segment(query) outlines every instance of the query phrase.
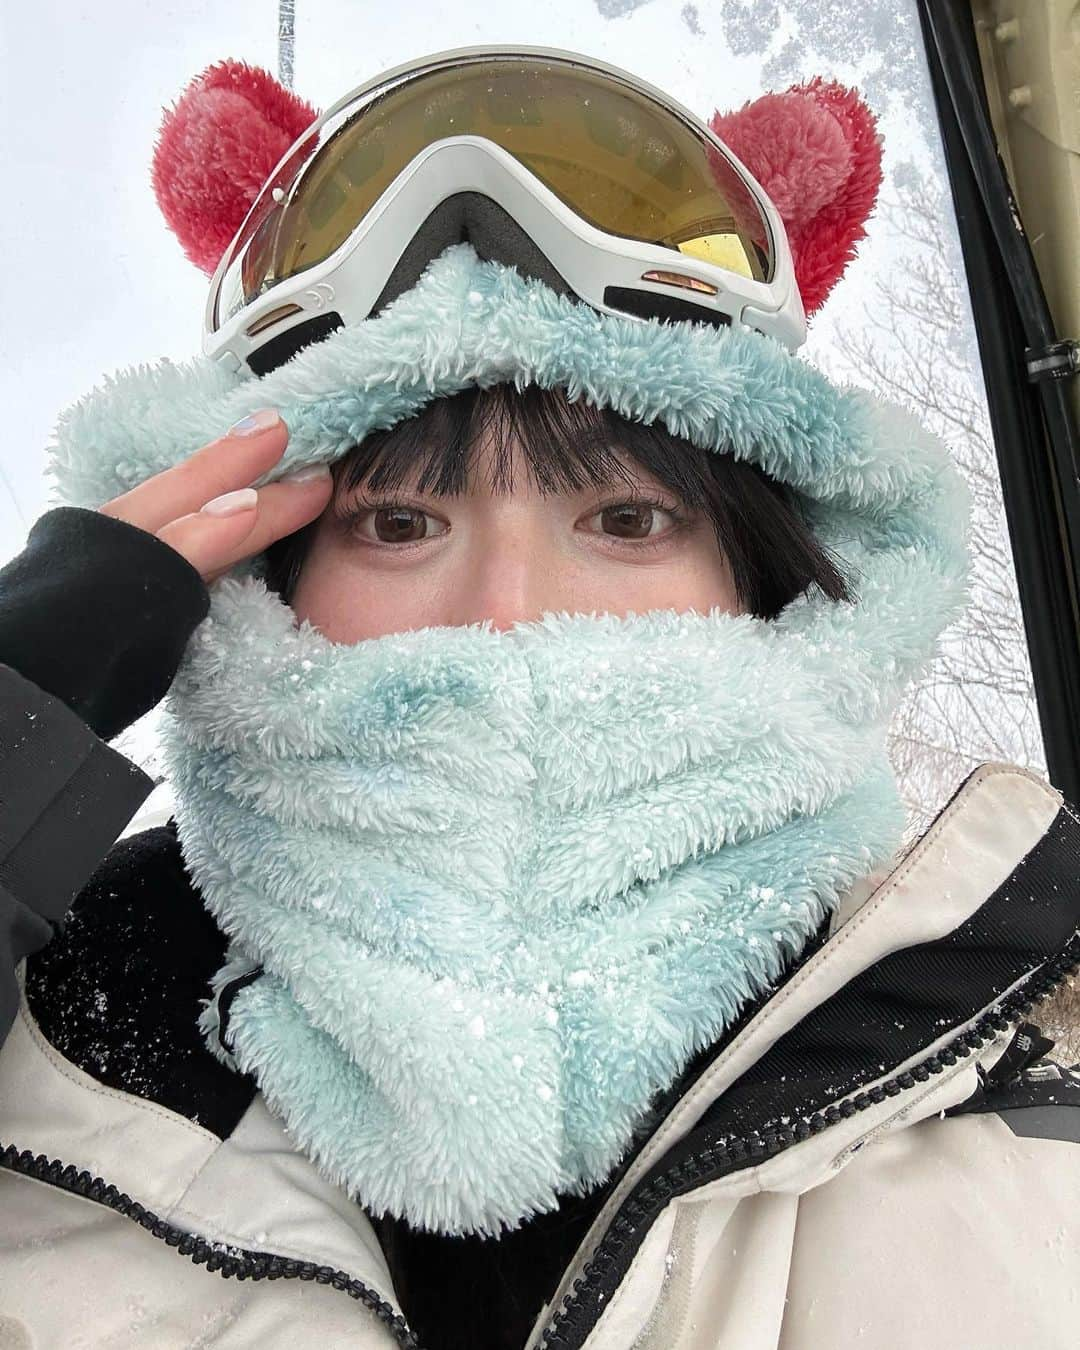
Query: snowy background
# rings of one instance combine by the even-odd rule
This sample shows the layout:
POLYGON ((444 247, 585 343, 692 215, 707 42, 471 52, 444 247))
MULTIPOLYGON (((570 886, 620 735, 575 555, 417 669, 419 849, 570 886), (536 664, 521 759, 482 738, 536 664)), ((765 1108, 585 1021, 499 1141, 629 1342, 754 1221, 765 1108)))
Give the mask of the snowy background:
MULTIPOLYGON (((817 74, 858 85, 878 116, 884 138, 886 183, 858 259, 814 323, 805 354, 833 376, 867 385, 913 406, 951 445, 975 490, 978 569, 973 609, 946 642, 944 656, 896 720, 892 748, 918 827, 977 761, 998 757, 1042 768, 1042 751, 965 283, 918 25, 909 0, 699 0, 549 0, 543 7, 510 0, 498 7, 417 0, 399 7, 332 0, 294 0, 291 86, 321 109, 384 68, 425 53, 481 43, 514 41, 586 52, 644 77, 704 117, 817 74)), ((43 456, 60 411, 115 370, 166 356, 182 361, 199 352, 207 279, 187 261, 160 216, 148 181, 152 149, 161 116, 197 72, 229 55, 289 77, 280 60, 278 0, 151 8, 126 0, 93 7, 66 0, 41 0, 33 6, 5 6, 0 17, 5 205, 0 227, 5 267, 0 372, 7 430, 0 448, 0 562, 20 550, 29 526, 48 505, 43 456)), ((125 734, 120 746, 153 770, 152 720, 125 734)), ((168 805, 163 787, 147 809, 168 805)))

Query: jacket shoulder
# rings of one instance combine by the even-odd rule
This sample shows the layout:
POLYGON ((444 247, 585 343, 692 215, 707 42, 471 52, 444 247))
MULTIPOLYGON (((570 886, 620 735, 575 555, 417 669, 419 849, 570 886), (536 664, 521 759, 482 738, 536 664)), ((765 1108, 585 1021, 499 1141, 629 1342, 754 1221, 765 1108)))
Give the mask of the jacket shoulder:
POLYGON ((224 962, 226 941, 185 869, 174 821, 119 840, 75 899, 64 925, 50 943, 26 962, 26 1003, 44 1036, 60 1054, 103 1084, 156 1102, 225 1137, 248 1106, 256 1090, 254 1081, 219 1064, 206 1048, 197 1024, 213 975, 224 962))

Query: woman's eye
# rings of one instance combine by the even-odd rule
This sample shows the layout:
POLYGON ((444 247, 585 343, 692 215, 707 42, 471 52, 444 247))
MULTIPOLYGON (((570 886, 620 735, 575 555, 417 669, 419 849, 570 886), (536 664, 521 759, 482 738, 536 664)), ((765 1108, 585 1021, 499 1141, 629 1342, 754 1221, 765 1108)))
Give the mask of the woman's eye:
POLYGON ((442 533, 445 529, 433 529, 428 525, 443 525, 428 513, 412 507, 393 505, 361 511, 354 517, 353 527, 358 534, 381 543, 394 544, 416 542, 442 533))
MULTIPOLYGON (((342 523, 349 532, 375 544, 406 545, 437 537, 450 529, 447 523, 417 507, 405 504, 365 505, 354 503, 342 515, 342 523)), ((677 508, 653 500, 635 500, 611 504, 594 513, 589 522, 599 522, 598 531, 615 541, 661 543, 686 521, 677 508)))
POLYGON ((601 521, 601 530, 617 538, 629 540, 645 539, 662 532, 668 522, 679 521, 675 512, 657 503, 643 502, 627 502, 606 507, 594 518, 601 521))

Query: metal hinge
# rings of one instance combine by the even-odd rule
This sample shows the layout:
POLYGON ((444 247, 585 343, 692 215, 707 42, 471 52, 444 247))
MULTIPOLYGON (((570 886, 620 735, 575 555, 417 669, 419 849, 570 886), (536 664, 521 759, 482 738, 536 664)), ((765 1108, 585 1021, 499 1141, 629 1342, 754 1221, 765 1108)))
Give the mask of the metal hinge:
POLYGON ((1073 339, 1066 339, 1041 348, 1030 347, 1024 350, 1028 381, 1034 383, 1050 379, 1064 379, 1080 373, 1080 342, 1073 339))

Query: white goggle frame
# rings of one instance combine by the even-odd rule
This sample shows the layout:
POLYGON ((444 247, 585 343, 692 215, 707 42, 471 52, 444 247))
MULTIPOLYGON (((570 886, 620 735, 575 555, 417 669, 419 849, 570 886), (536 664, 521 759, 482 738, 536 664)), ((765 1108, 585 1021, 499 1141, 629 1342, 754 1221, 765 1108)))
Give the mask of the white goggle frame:
MULTIPOLYGON (((558 49, 524 46, 512 48, 480 46, 457 49, 396 67, 346 95, 303 134, 306 139, 372 89, 408 74, 470 57, 530 55, 557 57, 602 70, 657 100, 710 139, 743 178, 770 230, 774 277, 766 283, 665 247, 605 233, 582 219, 509 152, 485 137, 463 135, 434 141, 407 164, 358 223, 348 239, 321 262, 277 283, 215 329, 219 297, 230 266, 240 266, 228 248, 212 280, 204 316, 203 353, 234 371, 251 370, 249 359, 269 341, 327 311, 335 311, 347 327, 366 320, 404 251, 434 209, 450 196, 472 191, 490 198, 518 223, 578 297, 597 311, 645 322, 649 320, 605 304, 604 291, 611 286, 678 299, 727 320, 770 336, 792 352, 806 341, 806 322, 783 221, 762 188, 736 157, 699 119, 660 91, 617 68, 558 49), (645 273, 667 274, 668 280, 645 279, 645 273)), ((295 143, 282 158, 268 182, 295 152, 295 143)), ((314 156, 299 171, 290 189, 300 183, 314 156)))

